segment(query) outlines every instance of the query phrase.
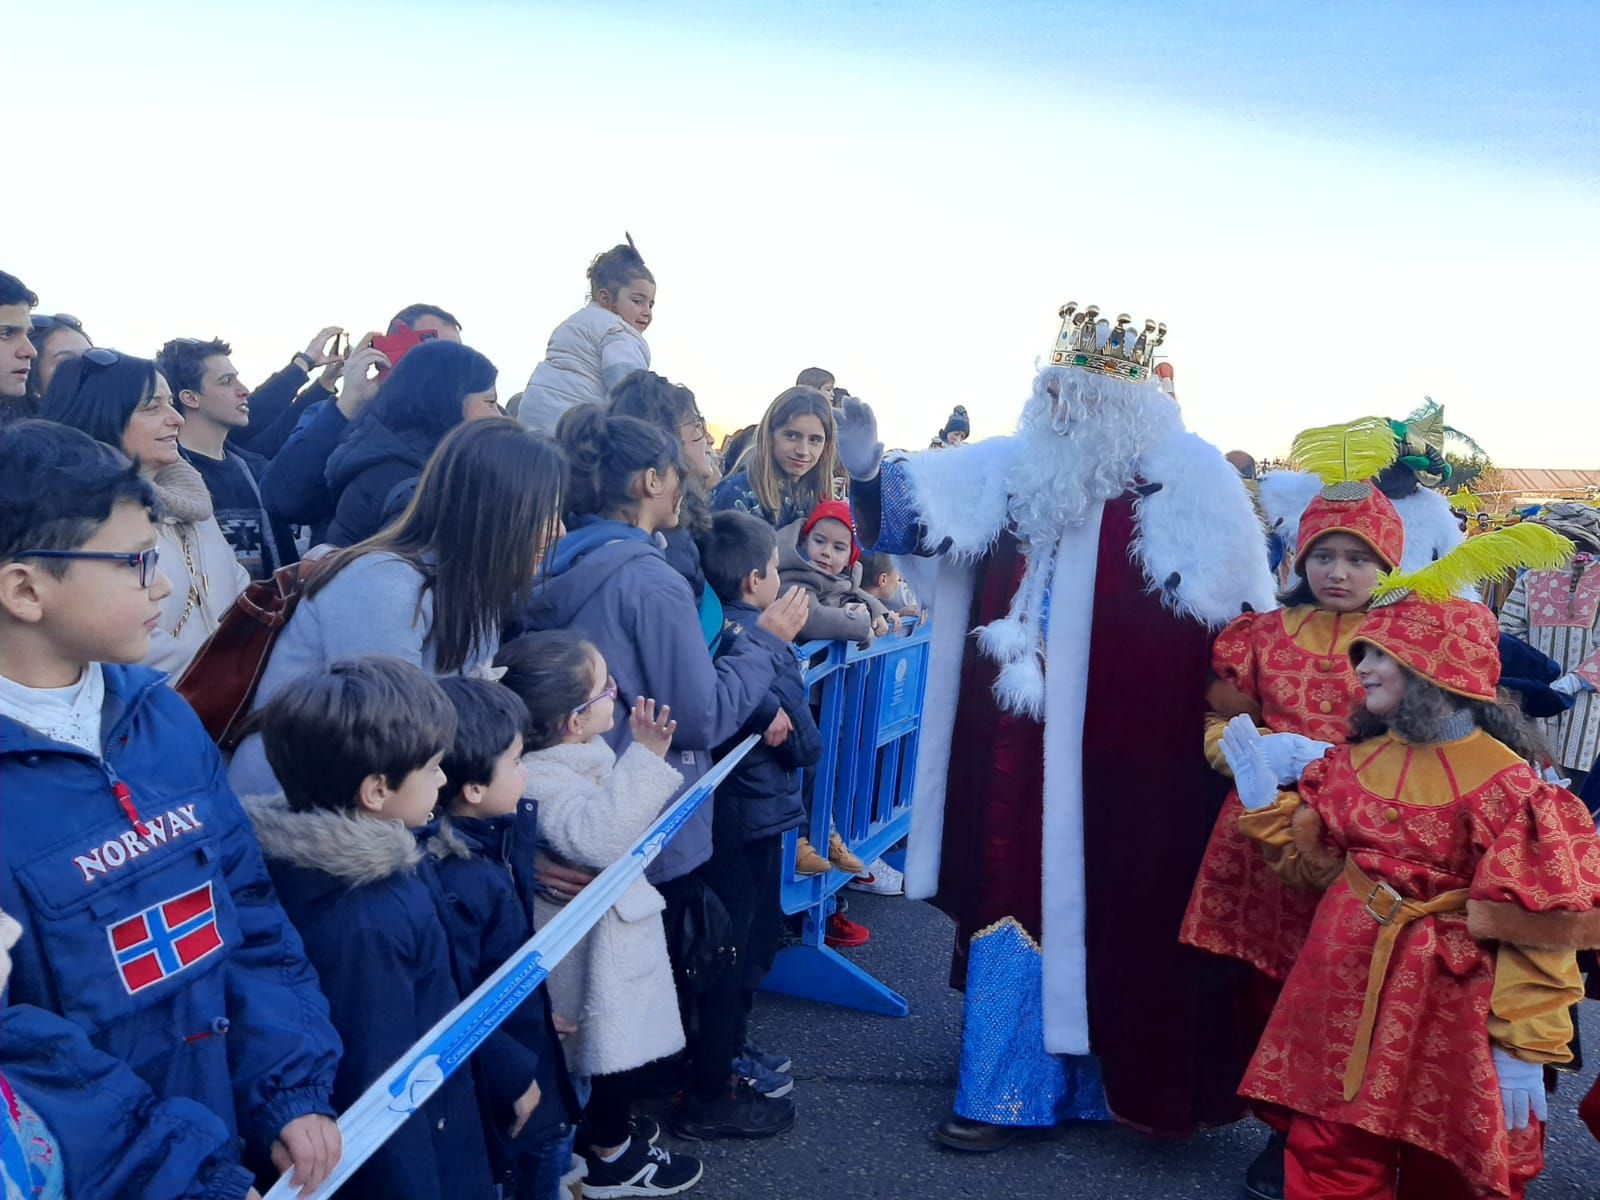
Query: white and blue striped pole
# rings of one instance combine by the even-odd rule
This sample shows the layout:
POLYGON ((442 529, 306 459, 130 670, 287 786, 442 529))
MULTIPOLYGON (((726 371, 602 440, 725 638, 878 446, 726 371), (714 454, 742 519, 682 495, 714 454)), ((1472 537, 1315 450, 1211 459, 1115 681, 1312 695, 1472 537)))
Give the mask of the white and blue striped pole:
MULTIPOLYGON (((642 834, 628 853, 605 869, 477 989, 432 1027, 404 1056, 375 1081, 338 1120, 343 1143, 342 1159, 315 1196, 330 1197, 468 1058, 548 976, 550 971, 587 933, 645 871, 658 854, 756 743, 753 734, 733 749, 642 834)), ((291 1200, 299 1194, 284 1175, 273 1185, 264 1200, 291 1200)))

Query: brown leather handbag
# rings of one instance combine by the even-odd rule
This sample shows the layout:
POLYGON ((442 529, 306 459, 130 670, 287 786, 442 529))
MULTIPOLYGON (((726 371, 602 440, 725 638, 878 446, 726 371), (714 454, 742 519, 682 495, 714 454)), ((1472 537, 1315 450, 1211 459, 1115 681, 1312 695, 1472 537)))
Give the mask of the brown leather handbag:
POLYGON ((206 730, 223 750, 231 750, 246 736, 245 722, 277 637, 291 618, 306 587, 321 563, 321 558, 309 558, 278 569, 271 578, 252 582, 234 603, 174 686, 200 717, 206 730))

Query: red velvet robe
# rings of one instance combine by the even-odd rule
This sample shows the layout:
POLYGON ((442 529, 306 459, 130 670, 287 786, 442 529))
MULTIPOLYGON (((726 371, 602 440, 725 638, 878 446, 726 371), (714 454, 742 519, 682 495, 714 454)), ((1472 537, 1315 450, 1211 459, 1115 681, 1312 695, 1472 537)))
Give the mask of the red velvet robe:
MULTIPOLYGON (((1137 531, 1131 493, 1106 504, 1100 528, 1083 749, 1089 1031, 1112 1113, 1129 1125, 1171 1136, 1230 1121, 1243 1114, 1235 1091, 1250 1049, 1234 1030, 1233 967, 1178 944, 1178 928, 1223 791, 1203 755, 1199 734, 1205 716, 1210 636, 1203 624, 1175 616, 1152 591, 1128 549, 1137 531)), ((1014 918, 1040 939, 1044 743, 1041 723, 1000 710, 990 690, 998 670, 968 639, 952 740, 937 905, 958 922, 952 983, 962 987, 971 935, 1005 916, 1014 918)), ((1016 539, 1007 532, 978 566, 971 626, 1005 617, 1025 565, 1016 539)))

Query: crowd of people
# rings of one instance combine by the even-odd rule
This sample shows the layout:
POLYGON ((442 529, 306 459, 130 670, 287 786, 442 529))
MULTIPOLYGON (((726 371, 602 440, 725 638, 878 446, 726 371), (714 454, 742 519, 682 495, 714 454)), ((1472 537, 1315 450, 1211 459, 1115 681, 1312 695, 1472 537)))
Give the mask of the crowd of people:
MULTIPOLYGON (((819 367, 803 370, 754 423, 715 448, 692 391, 649 369, 656 281, 631 239, 593 259, 587 305, 557 327, 524 390, 500 405, 497 370, 448 309, 415 303, 358 341, 329 325, 252 390, 223 338, 172 337, 148 358, 95 344, 87 327, 0 271, 0 961, 9 979, 0 1027, 7 1195, 238 1200, 285 1172, 309 1195, 329 1177, 343 1149, 336 1116, 621 854, 717 760, 753 735, 756 746, 527 1004, 342 1186, 347 1196, 446 1198, 676 1195, 702 1181, 701 1161, 665 1148, 642 1100, 677 1093, 668 1124, 680 1139, 769 1138, 796 1122, 791 1055, 753 1043, 749 1018, 785 934, 783 880, 841 870, 862 891, 932 897, 958 921, 952 981, 968 990, 961 1091, 939 1140, 964 1151, 999 1149, 1023 1127, 1108 1118, 1176 1134, 1239 1117, 1242 1094, 1273 1133, 1246 1182, 1254 1197, 1517 1195, 1541 1167, 1546 1068, 1569 1062, 1582 952, 1600 944, 1600 839, 1582 802, 1600 739, 1600 509, 1554 505, 1527 526, 1406 558, 1427 541, 1415 468, 1387 422, 1316 431, 1296 457, 1314 473, 1259 486, 1182 428, 1155 335, 1071 307, 1015 438, 976 443, 958 405, 926 454, 885 454, 870 410, 819 367), (826 749, 794 645, 819 638, 867 645, 931 618, 934 636, 907 875, 857 856, 838 832, 784 860, 785 833, 814 829, 809 776, 826 749), (1518 563, 1524 568, 1498 616, 1462 589, 1518 563), (1233 1061, 1208 1023, 1224 959, 1233 1061), (1160 675, 1165 691, 1130 709, 1121 682, 1160 675), (252 639, 238 634, 270 602, 283 618, 252 639), (1137 839, 1137 868, 1111 850, 1137 839)), ((858 947, 871 933, 838 911, 828 942, 858 947)))
MULTIPOLYGON (((795 1121, 790 1057, 750 1043, 753 998, 785 935, 777 888, 786 872, 848 871, 863 890, 898 891, 892 867, 861 862, 840 839, 781 864, 783 835, 809 819, 804 777, 822 746, 793 642, 829 636, 869 644, 918 611, 889 559, 862 561, 836 455, 831 377, 784 391, 736 462, 716 453, 692 392, 648 371, 654 281, 631 242, 600 255, 589 269, 592 302, 556 330, 525 391, 501 408, 495 364, 463 342, 461 321, 441 306, 413 304, 358 342, 327 326, 254 390, 240 378, 227 340, 176 336, 147 358, 96 344, 80 319, 40 312, 35 292, 0 273, 6 615, 0 669, 5 744, 3 909, 19 920, 0 1050, 30 1181, 68 1196, 246 1196, 280 1169, 315 1189, 340 1155, 335 1115, 616 857, 726 749, 755 733, 759 746, 515 1019, 342 1188, 347 1195, 556 1197, 578 1172, 585 1196, 674 1195, 700 1180, 700 1161, 665 1150, 640 1098, 682 1088, 673 1131, 690 1139, 773 1136, 795 1121), (233 624, 264 587, 293 597, 269 640, 240 649, 233 624), (238 719, 209 731, 199 715, 220 692, 239 702, 238 719), (73 1080, 102 1078, 104 1106, 72 1104, 73 1080)), ((860 945, 869 931, 839 915, 829 940, 860 945)))

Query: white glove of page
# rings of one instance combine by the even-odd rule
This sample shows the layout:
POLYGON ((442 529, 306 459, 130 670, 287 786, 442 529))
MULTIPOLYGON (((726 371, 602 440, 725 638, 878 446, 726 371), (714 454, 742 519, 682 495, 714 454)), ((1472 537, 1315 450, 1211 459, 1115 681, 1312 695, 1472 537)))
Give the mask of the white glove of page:
POLYGON ((1308 766, 1321 758, 1331 748, 1331 744, 1293 733, 1280 733, 1265 735, 1261 740, 1261 750, 1269 766, 1274 772, 1280 785, 1295 785, 1308 766))
POLYGON ((1543 1067, 1517 1058, 1498 1044, 1492 1047, 1492 1056, 1498 1077, 1507 1131, 1514 1131, 1528 1127, 1532 1115, 1542 1121, 1548 1120, 1543 1067))
POLYGON ((1248 811, 1258 811, 1273 804, 1278 794, 1278 778, 1262 750, 1263 739, 1251 718, 1240 714, 1228 722, 1221 740, 1221 749, 1233 773, 1238 794, 1242 804, 1248 811))

